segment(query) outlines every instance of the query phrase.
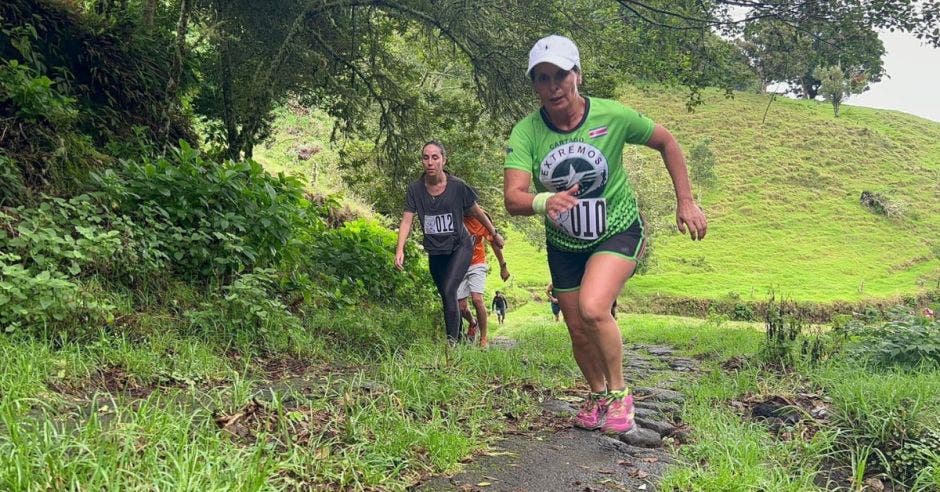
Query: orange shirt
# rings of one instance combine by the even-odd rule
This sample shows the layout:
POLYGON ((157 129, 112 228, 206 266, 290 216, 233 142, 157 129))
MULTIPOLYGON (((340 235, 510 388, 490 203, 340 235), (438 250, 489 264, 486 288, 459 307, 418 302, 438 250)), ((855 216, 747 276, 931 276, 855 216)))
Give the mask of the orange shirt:
POLYGON ((464 216, 464 223, 471 235, 475 238, 475 242, 472 259, 470 264, 473 265, 486 263, 484 239, 491 241, 494 239, 489 234, 484 225, 476 219, 469 216, 464 216))

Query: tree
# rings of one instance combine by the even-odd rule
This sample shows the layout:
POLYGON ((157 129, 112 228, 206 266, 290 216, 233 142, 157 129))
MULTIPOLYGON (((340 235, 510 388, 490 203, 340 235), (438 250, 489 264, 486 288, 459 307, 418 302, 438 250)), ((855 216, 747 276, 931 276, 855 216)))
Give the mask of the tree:
POLYGON ((824 67, 817 68, 813 75, 817 79, 821 81, 819 90, 819 94, 826 98, 832 104, 835 117, 839 117, 841 103, 848 97, 853 94, 858 94, 862 92, 862 88, 866 85, 865 76, 863 72, 856 70, 846 73, 839 65, 834 66, 824 67))
POLYGON ((662 4, 647 0, 618 0, 620 5, 651 28, 694 31, 706 28, 718 31, 728 36, 742 38, 742 44, 758 75, 766 83, 777 81, 788 83, 795 92, 809 98, 815 97, 820 82, 811 75, 817 66, 843 65, 857 67, 864 70, 869 83, 877 82, 883 74, 881 59, 884 51, 875 29, 898 30, 912 33, 935 47, 940 47, 940 2, 873 2, 866 0, 840 0, 777 2, 746 0, 718 0, 714 2, 681 2, 662 4))
POLYGON ((799 79, 803 73, 803 68, 810 64, 809 55, 812 51, 812 37, 802 35, 791 25, 771 20, 757 20, 745 26, 741 37, 736 40, 736 44, 740 47, 747 59, 750 66, 760 81, 760 91, 766 93, 768 86, 776 82, 785 82, 799 79))
POLYGON ((882 60, 885 50, 876 32, 853 19, 847 18, 835 24, 811 21, 795 26, 774 20, 762 19, 744 28, 743 44, 755 68, 767 83, 780 82, 788 84, 792 91, 808 99, 816 98, 821 81, 813 75, 816 68, 838 65, 855 67, 866 74, 867 83, 879 82, 884 73, 882 60))
POLYGON ((542 9, 537 3, 524 6, 508 0, 488 0, 471 4, 455 0, 436 2, 416 0, 340 0, 333 2, 288 1, 272 3, 208 0, 198 8, 203 25, 219 25, 219 32, 203 55, 205 89, 196 98, 196 110, 208 119, 214 140, 225 144, 224 154, 233 159, 251 155, 252 147, 265 137, 270 127, 271 109, 292 94, 324 108, 338 120, 341 132, 365 132, 380 136, 382 147, 391 156, 400 155, 403 147, 415 144, 400 137, 413 125, 417 108, 415 89, 421 78, 395 41, 410 36, 422 49, 466 63, 473 94, 497 115, 518 115, 524 105, 525 81, 519 76, 518 63, 526 56, 529 40, 546 27, 534 17, 542 9))

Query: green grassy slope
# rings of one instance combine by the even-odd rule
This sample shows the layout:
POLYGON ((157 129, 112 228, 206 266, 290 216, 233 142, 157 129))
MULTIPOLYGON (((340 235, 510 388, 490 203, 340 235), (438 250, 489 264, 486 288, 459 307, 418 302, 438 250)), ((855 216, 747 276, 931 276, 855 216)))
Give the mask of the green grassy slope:
MULTIPOLYGON (((690 115, 674 93, 628 89, 621 99, 671 129, 686 150, 707 137, 717 158, 718 186, 697 193, 711 223, 707 240, 696 244, 678 235, 661 235, 656 248, 657 261, 650 274, 632 280, 631 290, 641 294, 660 293, 697 297, 719 297, 733 291, 745 298, 764 298, 769 288, 793 298, 820 301, 880 298, 912 293, 936 286, 940 268, 940 124, 898 112, 847 106, 836 120, 829 104, 779 99, 772 104, 765 124, 760 124, 768 97, 750 94, 736 94, 732 100, 712 91, 705 96, 705 104, 690 115), (863 190, 881 192, 903 206, 903 216, 893 220, 873 213, 858 203, 863 190)), ((658 156, 645 150, 631 150, 640 165, 659 166, 658 156)))

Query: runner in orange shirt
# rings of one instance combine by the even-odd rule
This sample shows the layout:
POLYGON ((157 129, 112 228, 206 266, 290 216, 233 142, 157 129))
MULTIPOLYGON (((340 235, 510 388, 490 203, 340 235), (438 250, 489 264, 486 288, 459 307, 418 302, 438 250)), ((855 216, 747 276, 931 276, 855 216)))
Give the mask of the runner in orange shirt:
POLYGON ((499 261, 501 278, 505 281, 510 275, 499 244, 504 242, 501 236, 497 233, 495 237, 489 234, 486 228, 475 218, 466 215, 464 223, 474 240, 474 246, 473 255, 467 272, 458 289, 458 304, 462 315, 469 323, 467 336, 472 342, 475 338, 479 327, 480 341, 480 346, 486 348, 488 344, 487 333, 487 313, 483 295, 486 277, 489 267, 486 258, 484 240, 488 241, 492 247, 494 254, 499 261), (467 301, 467 297, 471 297, 476 313, 476 321, 471 313, 467 301))

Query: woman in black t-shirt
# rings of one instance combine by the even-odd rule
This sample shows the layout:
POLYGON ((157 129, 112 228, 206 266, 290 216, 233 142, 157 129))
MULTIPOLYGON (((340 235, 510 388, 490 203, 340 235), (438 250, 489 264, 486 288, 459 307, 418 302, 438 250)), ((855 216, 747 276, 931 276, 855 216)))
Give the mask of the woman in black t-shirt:
POLYGON ((424 171, 422 177, 410 184, 407 189, 404 213, 400 224, 395 259, 395 266, 402 270, 404 262, 404 246, 411 229, 414 216, 418 214, 424 235, 423 246, 429 257, 429 269, 442 300, 447 337, 452 344, 460 338, 461 319, 458 307, 457 290, 468 269, 473 249, 473 239, 463 224, 464 215, 472 216, 479 220, 502 248, 502 239, 497 233, 492 223, 477 204, 477 194, 473 188, 444 170, 446 162, 446 151, 440 142, 430 141, 423 147, 421 159, 424 171))

